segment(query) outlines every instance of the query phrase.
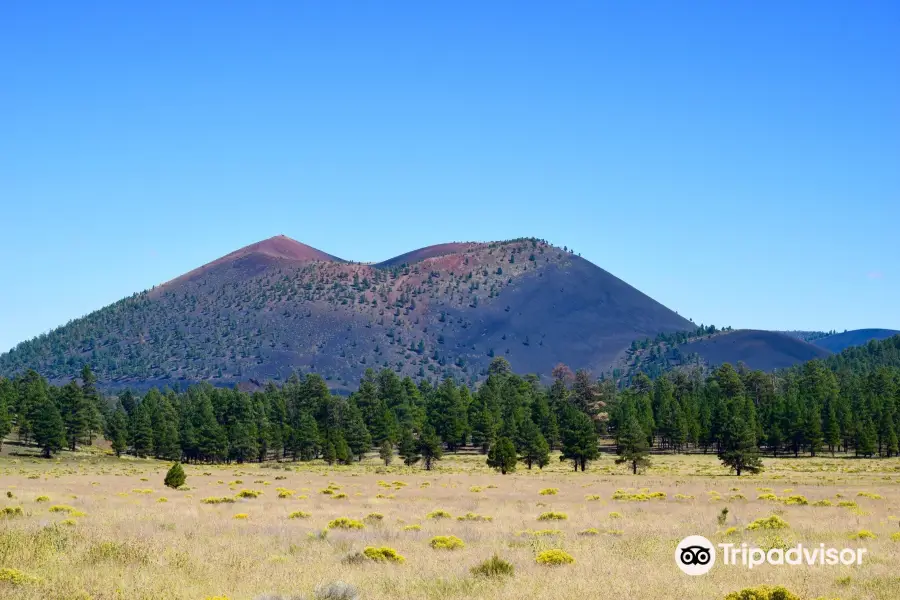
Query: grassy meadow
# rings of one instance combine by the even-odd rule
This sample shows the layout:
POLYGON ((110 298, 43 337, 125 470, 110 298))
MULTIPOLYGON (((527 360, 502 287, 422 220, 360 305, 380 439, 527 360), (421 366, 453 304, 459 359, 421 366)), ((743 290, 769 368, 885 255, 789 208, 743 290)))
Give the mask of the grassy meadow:
POLYGON ((447 456, 434 471, 379 464, 376 456, 349 468, 306 463, 185 466, 187 489, 173 490, 162 486, 168 463, 87 454, 53 460, 7 457, 0 459, 0 594, 4 600, 208 599, 253 600, 268 593, 311 598, 317 586, 339 580, 357 586, 361 600, 447 599, 532 600, 599 598, 642 600, 678 598, 719 599, 744 587, 782 584, 802 599, 826 598, 896 600, 900 595, 900 461, 817 458, 766 460, 766 473, 738 478, 727 474, 714 456, 659 456, 646 474, 633 476, 607 456, 591 464, 587 473, 571 473, 569 463, 552 462, 548 468, 502 476, 487 469, 481 456, 447 456), (863 565, 736 568, 717 564, 709 574, 694 578, 680 573, 672 557, 678 541, 690 534, 769 547, 795 544, 869 548, 863 565), (497 554, 516 568, 513 576, 474 576, 469 569, 497 554), (575 562, 553 566, 536 562, 541 551, 564 550, 575 562), (747 530, 753 520, 781 516, 787 528, 747 530), (402 563, 377 553, 364 549, 388 547, 403 557, 402 563))

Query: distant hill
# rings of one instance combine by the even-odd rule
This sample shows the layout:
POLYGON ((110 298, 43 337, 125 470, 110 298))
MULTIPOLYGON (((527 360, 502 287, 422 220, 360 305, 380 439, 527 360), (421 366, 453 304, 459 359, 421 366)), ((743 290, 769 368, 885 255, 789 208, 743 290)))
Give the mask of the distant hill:
POLYGON ((776 333, 780 333, 808 342, 814 342, 815 340, 837 333, 833 330, 828 332, 820 331, 788 330, 790 331, 776 331, 776 333))
POLYGON ((778 332, 758 330, 736 330, 694 340, 678 347, 682 354, 696 354, 712 368, 727 362, 735 365, 739 362, 744 362, 749 368, 767 371, 789 367, 795 364, 818 358, 825 358, 832 354, 829 350, 778 332))
POLYGON ((863 345, 872 340, 882 340, 900 334, 900 331, 885 329, 858 329, 828 336, 817 339, 813 341, 814 344, 827 350, 833 353, 838 353, 849 347, 863 345))
POLYGON ((365 368, 391 368, 401 374, 434 379, 449 375, 472 382, 482 377, 493 356, 505 356, 521 371, 547 375, 558 362, 599 372, 609 367, 636 339, 696 328, 692 323, 611 274, 572 253, 533 238, 501 242, 444 244, 423 248, 374 265, 348 262, 281 235, 240 249, 148 291, 138 293, 16 347, 0 357, 0 376, 33 368, 55 381, 64 381, 89 362, 105 387, 160 385, 209 381, 218 385, 286 379, 294 370, 319 373, 336 389, 355 388, 365 368))

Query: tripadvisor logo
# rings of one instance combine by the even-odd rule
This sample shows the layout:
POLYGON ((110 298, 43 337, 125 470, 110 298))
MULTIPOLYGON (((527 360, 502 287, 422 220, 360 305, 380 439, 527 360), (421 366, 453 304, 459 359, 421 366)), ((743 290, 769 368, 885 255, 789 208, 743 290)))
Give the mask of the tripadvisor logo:
MULTIPOLYGON (((841 565, 861 565, 867 548, 826 548, 823 543, 816 547, 807 547, 800 543, 790 548, 772 548, 768 550, 746 544, 723 543, 717 545, 721 554, 723 566, 742 566, 749 569, 765 564, 777 566, 822 565, 830 566, 841 565)), ((684 573, 693 576, 706 574, 715 565, 718 553, 715 545, 703 536, 693 535, 682 539, 675 551, 675 562, 684 573)))
POLYGON ((709 540, 702 536, 697 535, 693 535, 685 538, 679 543, 675 551, 675 562, 684 573, 694 576, 706 574, 714 565, 716 560, 716 551, 714 546, 709 540))

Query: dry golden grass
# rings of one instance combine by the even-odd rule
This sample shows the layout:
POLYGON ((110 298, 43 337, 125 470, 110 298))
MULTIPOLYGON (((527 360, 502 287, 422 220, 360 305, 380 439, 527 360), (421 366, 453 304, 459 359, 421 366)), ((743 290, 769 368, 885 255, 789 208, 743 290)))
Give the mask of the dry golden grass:
POLYGON ((0 598, 7 600, 201 600, 219 595, 234 600, 251 600, 264 594, 306 595, 321 584, 339 579, 359 587, 362 600, 452 599, 521 600, 591 599, 650 600, 676 598, 720 599, 737 589, 765 584, 785 586, 803 599, 828 598, 894 600, 900 597, 900 497, 900 460, 792 459, 767 460, 767 473, 752 477, 729 477, 713 456, 660 456, 646 475, 632 476, 606 456, 583 473, 571 473, 566 463, 505 476, 487 470, 482 456, 448 457, 434 471, 378 466, 377 457, 349 467, 328 467, 320 463, 185 467, 188 490, 161 490, 168 463, 98 457, 74 460, 0 459, 0 507, 22 507, 23 514, 0 519, 0 568, 22 574, 0 582, 0 598), (717 566, 706 576, 690 578, 678 570, 672 557, 677 543, 691 533, 719 541, 868 547, 862 567, 761 567, 751 570, 717 566), (478 577, 469 570, 496 555, 514 566, 514 576, 478 577), (351 559, 369 548, 390 548, 406 559, 402 562, 351 559), (537 561, 539 553, 560 549, 575 561, 554 566, 537 561), (455 536, 466 543, 450 552, 430 547, 436 536, 455 536), (748 524, 777 515, 789 528, 747 530, 748 524), (362 529, 327 528, 329 523, 343 517, 360 522, 362 529), (256 483, 260 495, 242 494, 239 481, 256 483), (540 522, 544 513, 564 513, 569 518, 540 522), (203 498, 235 498, 235 503, 205 504, 203 498), (287 497, 266 483, 278 479, 280 488, 297 492, 287 497), (723 507, 730 508, 724 526, 716 521, 723 507), (427 518, 427 514, 442 510, 453 518, 427 518), (778 500, 757 498, 771 488, 778 500), (547 487, 560 490, 555 494, 540 494, 547 487), (485 514, 492 519, 457 518, 485 514), (809 502, 784 501, 799 495, 809 502), (53 503, 36 501, 48 495, 53 503))

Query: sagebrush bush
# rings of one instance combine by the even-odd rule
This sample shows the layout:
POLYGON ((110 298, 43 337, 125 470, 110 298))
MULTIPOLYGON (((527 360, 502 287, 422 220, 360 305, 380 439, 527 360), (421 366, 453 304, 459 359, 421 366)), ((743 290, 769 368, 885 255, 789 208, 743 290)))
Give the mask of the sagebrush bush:
POLYGON ((361 552, 357 551, 349 554, 342 558, 341 561, 342 564, 353 565, 359 565, 364 563, 370 560, 361 552))
POLYGON ((875 539, 877 535, 868 530, 861 530, 854 533, 849 537, 852 539, 857 539, 861 540, 866 539, 875 539))
POLYGON ((359 600, 359 593, 356 587, 350 584, 339 581, 317 587, 314 592, 314 596, 313 600, 359 600))
POLYGON ((249 515, 246 513, 238 513, 233 516, 234 519, 244 520, 249 518, 249 515))
POLYGON ((576 559, 561 549, 551 549, 539 553, 536 557, 536 563, 549 566, 556 566, 574 563, 576 559))
POLYGON ((545 512, 538 516, 537 520, 543 521, 550 520, 564 520, 568 519, 567 514, 560 512, 555 512, 551 511, 549 512, 545 512))
POLYGON ((435 519, 452 518, 452 515, 448 512, 441 509, 437 509, 427 514, 425 518, 431 519, 435 519))
POLYGON ((364 525, 362 522, 345 517, 339 517, 329 522, 327 527, 330 529, 364 529, 364 525))
POLYGON ((764 585, 753 588, 745 588, 739 591, 730 593, 725 596, 725 600, 801 600, 800 597, 794 594, 782 586, 768 586, 764 585))
POLYGON ((254 499, 260 496, 263 492, 255 490, 243 489, 235 497, 241 498, 254 499))
POLYGON ((645 492, 643 491, 635 493, 625 491, 620 489, 615 491, 612 497, 613 500, 634 501, 665 500, 667 496, 665 492, 657 491, 659 492, 645 492))
POLYGON ((37 578, 15 569, 9 568, 0 568, 0 583, 5 583, 16 586, 29 584, 41 581, 37 578))
POLYGON ((539 494, 542 495, 557 495, 559 491, 558 488, 546 488, 541 490, 540 490, 539 494))
POLYGON ((384 515, 380 513, 374 513, 374 512, 367 515, 364 520, 371 522, 379 522, 384 519, 384 515))
POLYGON ((493 517, 476 514, 476 513, 469 512, 464 515, 455 518, 459 521, 467 521, 488 522, 492 521, 493 517))
POLYGON ((209 497, 201 499, 201 503, 206 504, 234 503, 235 499, 231 497, 209 497))
POLYGON ((66 505, 54 505, 49 508, 49 512, 56 513, 63 512, 75 517, 82 516, 86 514, 78 510, 73 507, 66 505))
POLYGON ((829 500, 827 499, 823 499, 818 501, 817 501, 812 504, 813 506, 822 507, 830 507, 835 505, 829 500))
POLYGON ((586 495, 585 498, 586 501, 597 501, 601 499, 601 495, 586 495))
POLYGON ((471 568, 470 571, 474 576, 492 578, 497 577, 514 576, 514 566, 510 563, 502 559, 495 553, 491 558, 486 560, 471 568))
POLYGON ((866 497, 872 499, 879 500, 884 499, 882 498, 884 497, 879 494, 865 491, 862 491, 857 494, 858 497, 866 497))
POLYGON ((449 535, 447 536, 435 536, 430 542, 430 546, 434 549, 449 550, 453 550, 465 547, 464 541, 455 536, 449 535))
POLYGON ((389 547, 384 546, 382 547, 366 547, 363 552, 364 556, 371 560, 378 562, 390 562, 401 563, 405 562, 405 558, 394 549, 389 547))
POLYGON ((37 497, 35 501, 40 503, 41 502, 46 502, 50 501, 50 500, 49 496, 43 495, 37 497))
POLYGON ((747 530, 768 530, 789 528, 789 524, 780 517, 776 515, 765 518, 761 518, 754 521, 747 526, 747 530))
POLYGON ((808 505, 809 503, 806 497, 802 495, 791 495, 781 500, 787 505, 808 505))
POLYGON ((539 537, 559 535, 562 533, 561 530, 543 529, 545 530, 529 530, 523 531, 518 533, 519 536, 526 536, 539 537))
POLYGON ((2 509, 0 509, 0 516, 8 518, 24 516, 24 512, 21 507, 15 506, 17 507, 5 507, 2 509))
POLYGON ((302 511, 293 511, 295 512, 291 512, 288 516, 289 519, 304 519, 309 517, 310 515, 309 513, 302 511))
POLYGON ((600 531, 595 528, 589 528, 579 532, 578 535, 583 536, 595 536, 600 534, 600 531))
POLYGON ((421 530, 421 525, 415 524, 411 525, 408 525, 403 527, 404 532, 405 531, 417 531, 421 530))

